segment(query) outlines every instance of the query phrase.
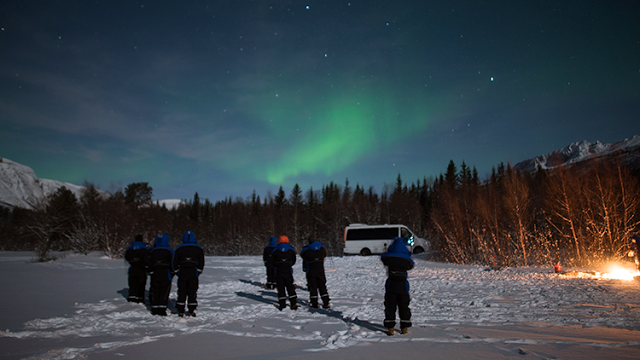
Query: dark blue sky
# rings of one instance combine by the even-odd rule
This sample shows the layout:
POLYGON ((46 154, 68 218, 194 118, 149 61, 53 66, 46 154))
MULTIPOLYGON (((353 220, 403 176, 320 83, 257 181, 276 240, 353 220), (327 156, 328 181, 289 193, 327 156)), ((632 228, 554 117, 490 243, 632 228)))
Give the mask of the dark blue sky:
POLYGON ((372 186, 379 192, 399 174, 408 182, 442 173, 450 160, 476 167, 482 177, 500 162, 518 162, 583 140, 612 143, 640 133, 640 27, 638 23, 640 3, 631 1, 451 1, 215 1, 4 1, 0 6, 0 156, 32 167, 39 177, 81 184, 86 180, 107 191, 139 181, 150 182, 156 199, 192 198, 194 193, 211 200, 275 193, 281 184, 288 194, 294 184, 317 189, 331 181, 372 186))

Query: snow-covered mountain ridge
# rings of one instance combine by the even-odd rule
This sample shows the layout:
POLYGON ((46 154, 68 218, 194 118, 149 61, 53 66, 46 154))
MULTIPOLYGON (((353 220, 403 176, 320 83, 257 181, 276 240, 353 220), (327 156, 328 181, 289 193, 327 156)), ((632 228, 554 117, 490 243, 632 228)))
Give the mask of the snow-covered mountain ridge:
POLYGON ((631 138, 627 139, 611 144, 604 144, 598 141, 591 143, 587 141, 577 142, 573 143, 562 149, 519 162, 513 166, 517 170, 529 172, 535 172, 539 167, 543 169, 548 169, 564 165, 576 164, 580 162, 597 158, 616 158, 626 165, 633 164, 635 168, 640 166, 640 135, 636 135, 631 138))
MULTIPOLYGON (((8 159, 0 157, 0 207, 18 207, 28 209, 34 209, 43 205, 47 197, 55 192, 63 186, 73 192, 79 200, 85 187, 69 183, 46 179, 39 179, 31 168, 8 159)), ((169 199, 165 200, 158 200, 159 205, 164 205, 170 209, 177 207, 185 201, 179 199, 169 199)), ((105 191, 97 190, 105 197, 109 196, 105 191)))
POLYGON ((79 198, 84 187, 68 183, 46 179, 39 179, 30 167, 20 164, 5 158, 0 158, 0 206, 12 208, 17 206, 22 208, 33 209, 41 206, 47 196, 53 193, 63 186, 70 190, 79 198))

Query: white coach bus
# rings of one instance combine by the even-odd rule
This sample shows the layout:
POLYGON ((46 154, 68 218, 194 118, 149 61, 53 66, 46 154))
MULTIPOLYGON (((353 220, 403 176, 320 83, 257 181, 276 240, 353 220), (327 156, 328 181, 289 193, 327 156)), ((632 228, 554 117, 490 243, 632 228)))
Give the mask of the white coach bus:
POLYGON ((351 224, 345 228, 343 241, 344 245, 344 254, 359 254, 365 256, 373 254, 383 254, 391 244, 395 237, 401 237, 405 242, 409 250, 414 254, 425 252, 428 248, 428 241, 418 237, 407 227, 399 224, 385 225, 351 224))

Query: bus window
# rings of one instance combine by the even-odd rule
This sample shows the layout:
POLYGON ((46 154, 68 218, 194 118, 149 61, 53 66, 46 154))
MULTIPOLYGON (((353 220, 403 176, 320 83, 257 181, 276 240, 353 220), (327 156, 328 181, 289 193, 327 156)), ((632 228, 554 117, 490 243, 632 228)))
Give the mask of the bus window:
POLYGON ((349 229, 346 236, 346 241, 355 240, 373 240, 392 239, 397 236, 397 227, 395 228, 367 228, 353 229, 349 229))

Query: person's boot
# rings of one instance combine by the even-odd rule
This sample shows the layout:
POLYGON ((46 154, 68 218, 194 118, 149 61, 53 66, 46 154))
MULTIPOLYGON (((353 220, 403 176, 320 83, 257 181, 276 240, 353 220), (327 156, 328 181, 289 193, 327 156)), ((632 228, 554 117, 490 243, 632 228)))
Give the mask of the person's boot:
POLYGON ((395 330, 392 326, 391 328, 387 328, 387 330, 386 334, 389 336, 390 336, 394 335, 395 331, 395 330))
POLYGON ((401 334, 408 334, 408 327, 405 327, 401 329, 401 334))
POLYGON ((322 297, 321 298, 323 303, 323 307, 324 309, 328 309, 330 307, 329 302, 330 304, 330 299, 328 295, 329 294, 324 294, 320 296, 322 297))

